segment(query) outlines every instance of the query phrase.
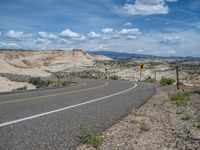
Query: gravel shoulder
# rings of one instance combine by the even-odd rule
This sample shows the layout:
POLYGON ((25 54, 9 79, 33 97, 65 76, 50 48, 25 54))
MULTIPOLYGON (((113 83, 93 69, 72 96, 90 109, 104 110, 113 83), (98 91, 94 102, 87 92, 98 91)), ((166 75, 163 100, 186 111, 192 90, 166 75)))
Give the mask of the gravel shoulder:
MULTIPOLYGON (((200 146, 200 130, 198 125, 200 125, 200 94, 191 94, 189 103, 184 107, 177 107, 170 99, 171 94, 176 91, 175 86, 168 86, 166 87, 158 87, 155 94, 148 102, 138 109, 133 111, 125 118, 107 130, 103 133, 104 141, 100 148, 98 149, 103 150, 135 150, 133 149, 142 150, 178 150, 199 150, 200 146), (190 115, 191 119, 185 120, 184 121, 183 117, 186 113, 190 115), (141 126, 145 124, 146 132, 141 126)), ((87 145, 80 145, 77 150, 92 150, 95 149, 87 145)))

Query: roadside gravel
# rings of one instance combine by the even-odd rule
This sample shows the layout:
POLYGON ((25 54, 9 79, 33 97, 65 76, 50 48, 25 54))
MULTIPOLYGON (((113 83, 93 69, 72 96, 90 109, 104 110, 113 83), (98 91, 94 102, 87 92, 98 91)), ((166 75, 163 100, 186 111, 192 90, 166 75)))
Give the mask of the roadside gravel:
MULTIPOLYGON (((102 145, 100 146, 99 150, 200 150, 200 129, 196 126, 200 124, 200 94, 192 94, 189 102, 186 107, 179 108, 174 104, 170 100, 170 95, 176 91, 174 86, 168 86, 166 87, 158 87, 154 96, 143 106, 136 110, 132 110, 132 113, 118 123, 114 125, 103 133, 104 141, 102 145), (192 119, 186 120, 181 119, 185 113, 190 114, 191 118, 192 119), (145 131, 141 129, 142 122, 149 128, 149 131, 145 131)), ((92 150, 95 149, 87 145, 80 145, 77 150, 92 150)))

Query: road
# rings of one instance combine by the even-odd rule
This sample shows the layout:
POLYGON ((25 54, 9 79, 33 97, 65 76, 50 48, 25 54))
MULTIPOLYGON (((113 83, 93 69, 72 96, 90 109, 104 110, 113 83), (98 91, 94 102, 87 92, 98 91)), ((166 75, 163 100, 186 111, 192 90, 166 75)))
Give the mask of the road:
POLYGON ((127 81, 94 80, 77 80, 78 84, 63 88, 28 92, 11 94, 6 94, 0 95, 0 150, 25 150, 55 149, 59 150, 68 149, 75 149, 79 143, 80 127, 82 125, 86 127, 93 127, 100 131, 103 131, 127 115, 132 109, 140 106, 146 102, 151 97, 154 92, 154 88, 153 84, 134 83, 127 81))

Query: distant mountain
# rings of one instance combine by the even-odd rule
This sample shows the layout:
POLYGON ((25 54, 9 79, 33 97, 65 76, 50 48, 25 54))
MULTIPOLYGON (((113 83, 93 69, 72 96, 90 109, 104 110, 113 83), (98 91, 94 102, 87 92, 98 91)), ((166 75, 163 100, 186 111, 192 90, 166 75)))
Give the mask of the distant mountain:
POLYGON ((136 59, 141 58, 156 58, 159 56, 147 55, 142 54, 128 53, 119 52, 111 51, 87 51, 88 54, 93 55, 103 55, 113 59, 134 59, 138 58, 136 59))

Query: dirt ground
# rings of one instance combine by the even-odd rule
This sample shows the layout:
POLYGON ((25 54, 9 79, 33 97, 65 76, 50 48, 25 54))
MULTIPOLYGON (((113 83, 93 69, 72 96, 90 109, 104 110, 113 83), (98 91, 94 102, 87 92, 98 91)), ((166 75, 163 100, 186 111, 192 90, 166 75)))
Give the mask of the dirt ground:
MULTIPOLYGON (((178 107, 170 100, 170 96, 173 91, 176 91, 174 86, 168 86, 166 87, 158 87, 154 96, 144 105, 138 109, 133 111, 128 116, 118 123, 114 125, 103 133, 104 139, 104 143, 100 146, 99 150, 200 150, 200 130, 198 125, 200 125, 200 94, 191 94, 190 100, 186 107, 178 107), (187 120, 183 120, 183 116, 186 112, 191 115, 191 119, 187 120), (147 129, 146 131, 142 129, 142 124, 145 124, 147 129)), ((81 145, 77 150, 92 150, 95 149, 87 145, 81 145)))
POLYGON ((35 85, 34 87, 33 85, 26 82, 18 82, 12 81, 4 77, 1 77, 0 75, 0 93, 2 92, 6 92, 14 90, 18 88, 20 88, 26 86, 28 90, 29 89, 35 89, 35 85))

